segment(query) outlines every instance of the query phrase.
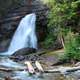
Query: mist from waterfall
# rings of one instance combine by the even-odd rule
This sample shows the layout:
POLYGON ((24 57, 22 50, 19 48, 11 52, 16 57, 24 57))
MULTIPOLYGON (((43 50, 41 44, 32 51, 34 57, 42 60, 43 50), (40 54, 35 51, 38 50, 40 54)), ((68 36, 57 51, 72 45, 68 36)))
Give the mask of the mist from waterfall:
POLYGON ((29 48, 33 48, 37 49, 37 39, 35 30, 36 22, 36 14, 34 13, 32 13, 27 15, 23 18, 21 19, 23 20, 21 20, 19 25, 16 31, 15 32, 9 47, 7 52, 0 53, 0 55, 10 55, 15 54, 13 53, 22 48, 28 47, 29 48))

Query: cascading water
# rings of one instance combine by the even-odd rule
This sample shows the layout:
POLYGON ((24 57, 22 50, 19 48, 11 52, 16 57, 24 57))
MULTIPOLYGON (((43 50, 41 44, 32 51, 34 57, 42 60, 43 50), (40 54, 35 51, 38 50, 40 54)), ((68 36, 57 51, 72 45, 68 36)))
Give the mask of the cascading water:
POLYGON ((10 55, 14 54, 14 52, 22 48, 29 47, 29 48, 33 48, 37 49, 37 39, 35 31, 36 20, 36 16, 35 13, 33 13, 26 15, 20 22, 20 23, 16 31, 17 32, 15 32, 10 45, 7 52, 1 53, 0 54, 1 55, 10 55))
MULTIPOLYGON (((7 52, 1 53, 0 54, 1 55, 2 55, 0 58, 0 66, 2 66, 12 68, 18 68, 23 69, 21 68, 25 68, 27 67, 23 64, 22 64, 15 62, 7 57, 5 56, 9 56, 13 54, 14 54, 14 52, 22 48, 28 47, 29 48, 33 48, 37 49, 37 39, 35 31, 36 17, 35 13, 31 13, 33 14, 30 14, 24 17, 21 21, 16 31, 17 32, 15 32, 10 45, 7 52)), ((38 80, 40 79, 36 78, 36 75, 34 79, 32 78, 34 77, 30 77, 29 78, 28 73, 27 71, 19 71, 21 72, 15 71, 13 77, 13 78, 19 78, 21 80, 38 80)), ((16 80, 18 79, 14 79, 16 80)))

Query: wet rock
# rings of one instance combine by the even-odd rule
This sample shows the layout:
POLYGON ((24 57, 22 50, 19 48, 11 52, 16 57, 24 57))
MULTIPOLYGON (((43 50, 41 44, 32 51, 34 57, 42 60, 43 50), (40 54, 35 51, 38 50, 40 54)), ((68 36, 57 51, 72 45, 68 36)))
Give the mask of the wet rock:
POLYGON ((9 39, 5 40, 4 40, 0 42, 0 52, 8 51, 7 50, 11 40, 9 39))
POLYGON ((80 70, 79 70, 75 72, 72 74, 78 79, 80 79, 80 70))
POLYGON ((3 40, 5 39, 12 38, 13 35, 16 28, 17 27, 14 27, 12 22, 10 23, 6 23, 1 25, 0 30, 0 34, 3 36, 1 36, 3 40))
POLYGON ((36 49, 32 48, 23 48, 15 52, 12 56, 16 56, 23 55, 27 55, 31 53, 35 53, 36 51, 36 49))
MULTIPOLYGON (((33 0, 31 5, 31 9, 30 6, 29 8, 27 4, 22 6, 20 6, 16 8, 9 10, 7 16, 6 14, 5 18, 1 19, 0 22, 1 23, 0 32, 3 36, 4 38, 2 39, 3 41, 5 37, 6 38, 12 38, 12 37, 14 33, 14 32, 18 26, 19 23, 22 17, 23 17, 29 13, 33 13, 32 12, 35 13, 36 13, 37 17, 37 27, 36 31, 39 42, 40 41, 44 40, 44 39, 46 36, 47 20, 47 14, 46 13, 48 12, 48 8, 39 1, 41 0, 33 0), (30 10, 31 12, 29 12, 30 10)), ((27 3, 27 0, 25 0, 26 2, 24 3, 27 3)))

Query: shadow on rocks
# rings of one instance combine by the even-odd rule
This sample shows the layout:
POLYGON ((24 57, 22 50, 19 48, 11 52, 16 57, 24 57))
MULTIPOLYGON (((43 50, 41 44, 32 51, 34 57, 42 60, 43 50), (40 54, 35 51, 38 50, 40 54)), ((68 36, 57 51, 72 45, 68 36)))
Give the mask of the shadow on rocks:
POLYGON ((27 55, 33 53, 37 52, 36 51, 36 49, 32 48, 23 48, 15 52, 12 56, 13 56, 23 55, 21 56, 27 55))

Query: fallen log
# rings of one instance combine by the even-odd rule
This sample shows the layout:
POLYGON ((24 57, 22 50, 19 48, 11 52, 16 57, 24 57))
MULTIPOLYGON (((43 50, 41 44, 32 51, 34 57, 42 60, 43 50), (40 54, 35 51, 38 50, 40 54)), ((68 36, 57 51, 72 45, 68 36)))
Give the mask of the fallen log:
MULTIPOLYGON (((78 70, 80 70, 80 66, 74 67, 68 67, 58 66, 58 68, 54 68, 53 66, 53 69, 45 70, 45 69, 44 67, 44 71, 41 65, 37 60, 35 63, 35 64, 39 71, 40 73, 42 71, 44 73, 59 73, 64 74, 68 72, 71 73, 69 72, 74 72, 78 70)), ((0 71, 10 72, 13 71, 24 71, 25 70, 32 74, 35 73, 36 69, 36 68, 32 66, 31 61, 26 61, 25 64, 27 64, 26 68, 21 68, 23 69, 17 68, 2 68, 1 66, 0 71)))
POLYGON ((13 69, 4 68, 0 68, 0 71, 11 72, 12 70, 13 69))
POLYGON ((44 73, 59 73, 61 72, 57 69, 53 69, 49 70, 44 70, 44 73))
POLYGON ((11 69, 13 68, 4 68, 0 67, 0 71, 8 72, 17 71, 22 71, 27 70, 25 71, 29 70, 26 68, 22 69, 24 68, 21 69, 19 68, 11 69))
POLYGON ((68 72, 73 72, 79 70, 80 70, 80 66, 76 67, 73 67, 65 70, 68 72))
POLYGON ((27 64, 27 68, 29 73, 34 74, 35 72, 35 70, 32 65, 30 61, 26 61, 25 64, 27 64))
POLYGON ((35 63, 35 64, 38 69, 40 72, 44 72, 44 71, 41 65, 37 60, 35 63))
POLYGON ((79 70, 80 70, 80 66, 76 67, 61 67, 54 69, 48 70, 44 70, 44 73, 62 73, 63 74, 67 72, 73 72, 79 70))
MULTIPOLYGON (((78 70, 80 70, 80 66, 77 67, 60 67, 60 68, 56 68, 56 69, 44 70, 44 73, 62 73, 62 72, 73 72, 78 70)), ((7 68, 0 68, 0 71, 5 71, 5 72, 12 72, 12 71, 24 71, 25 69, 7 69, 7 68)), ((32 69, 32 66, 31 69, 30 69, 30 66, 31 66, 30 63, 27 62, 26 64, 28 64, 28 68, 26 68, 26 70, 30 70, 29 72, 31 73, 34 73, 35 72, 35 68, 32 69), (32 70, 31 70, 32 69, 32 70)))

